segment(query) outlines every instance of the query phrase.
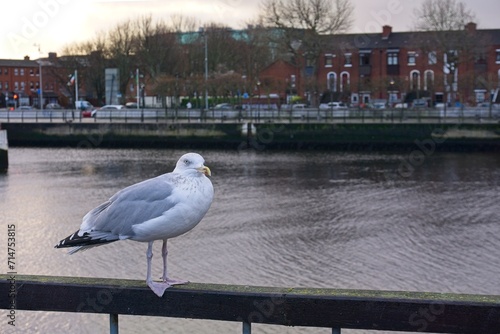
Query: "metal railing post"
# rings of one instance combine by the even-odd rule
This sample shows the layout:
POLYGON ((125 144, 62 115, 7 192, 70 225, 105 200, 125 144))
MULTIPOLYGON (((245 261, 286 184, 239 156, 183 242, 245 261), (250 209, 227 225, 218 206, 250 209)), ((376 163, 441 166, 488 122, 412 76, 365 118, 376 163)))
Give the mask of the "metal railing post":
POLYGON ((242 325, 242 333, 245 334, 251 334, 251 323, 247 322, 243 322, 242 325))
POLYGON ((118 320, 118 314, 110 314, 110 334, 117 334, 119 333, 118 320))

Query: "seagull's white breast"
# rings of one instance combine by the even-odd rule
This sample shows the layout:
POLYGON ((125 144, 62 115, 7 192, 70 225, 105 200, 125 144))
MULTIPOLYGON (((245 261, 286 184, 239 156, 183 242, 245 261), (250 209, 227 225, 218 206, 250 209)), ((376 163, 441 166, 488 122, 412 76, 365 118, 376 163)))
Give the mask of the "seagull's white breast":
POLYGON ((174 189, 170 198, 175 204, 159 216, 138 224, 131 226, 135 236, 130 238, 131 240, 148 242, 149 241, 167 239, 179 236, 187 232, 196 226, 201 220, 207 212, 212 202, 214 191, 211 181, 204 175, 183 177, 176 180, 174 189))

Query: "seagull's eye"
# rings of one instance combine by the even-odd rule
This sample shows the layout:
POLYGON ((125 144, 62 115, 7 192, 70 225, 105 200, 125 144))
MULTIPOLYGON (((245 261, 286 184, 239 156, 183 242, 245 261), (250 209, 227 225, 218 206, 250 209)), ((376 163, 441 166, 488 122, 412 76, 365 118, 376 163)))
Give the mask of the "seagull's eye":
POLYGON ((183 161, 185 165, 189 165, 190 163, 191 162, 187 159, 186 159, 183 161))

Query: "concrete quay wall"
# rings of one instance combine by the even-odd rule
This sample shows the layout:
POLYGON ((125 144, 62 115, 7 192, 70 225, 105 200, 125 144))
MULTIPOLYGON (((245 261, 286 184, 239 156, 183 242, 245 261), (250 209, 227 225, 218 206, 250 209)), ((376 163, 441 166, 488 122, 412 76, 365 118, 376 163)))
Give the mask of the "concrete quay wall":
POLYGON ((305 123, 281 123, 166 123, 3 123, 2 128, 8 130, 10 146, 46 146, 95 147, 204 147, 250 149, 262 150, 266 149, 287 148, 297 149, 306 148, 375 149, 413 149, 421 142, 434 142, 437 148, 448 149, 475 149, 500 150, 500 123, 483 124, 403 123, 337 123, 319 124, 305 123))

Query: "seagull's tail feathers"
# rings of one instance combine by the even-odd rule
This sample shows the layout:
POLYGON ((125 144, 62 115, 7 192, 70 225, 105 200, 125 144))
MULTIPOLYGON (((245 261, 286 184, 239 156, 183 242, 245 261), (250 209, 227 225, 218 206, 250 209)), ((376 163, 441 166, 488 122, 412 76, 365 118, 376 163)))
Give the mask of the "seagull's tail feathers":
POLYGON ((60 248, 73 247, 67 254, 73 254, 79 251, 87 250, 87 249, 120 240, 119 236, 109 233, 105 232, 93 231, 81 233, 79 230, 71 235, 60 241, 59 243, 55 245, 55 248, 60 248))

